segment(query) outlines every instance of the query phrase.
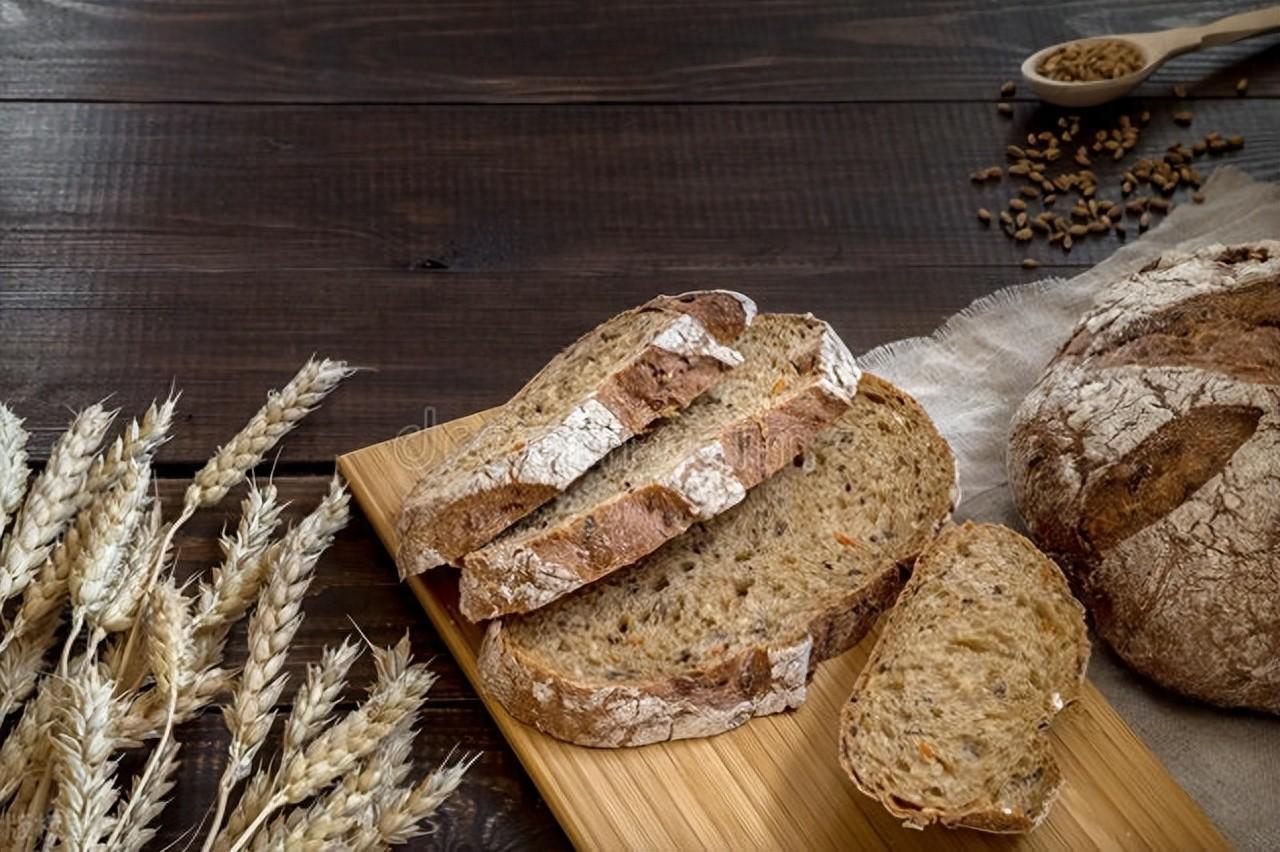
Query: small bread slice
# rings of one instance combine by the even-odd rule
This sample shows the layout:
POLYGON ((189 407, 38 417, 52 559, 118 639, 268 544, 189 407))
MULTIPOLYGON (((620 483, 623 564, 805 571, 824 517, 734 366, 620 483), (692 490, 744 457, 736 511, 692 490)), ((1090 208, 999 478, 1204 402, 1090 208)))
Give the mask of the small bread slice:
POLYGON ((1072 596, 1061 570, 1028 540, 1003 526, 967 524, 946 529, 916 562, 913 575, 890 614, 841 718, 840 761, 859 788, 914 828, 934 822, 1000 833, 1028 832, 1046 816, 1062 781, 1045 729, 1056 713, 1078 696, 1089 654, 1083 608, 1072 596))
POLYGON ((815 436, 848 409, 857 388, 859 371, 848 351, 828 324, 809 315, 764 314, 737 340, 744 362, 687 408, 603 460, 565 492, 464 560, 459 594, 461 611, 472 621, 537 608, 654 551, 698 521, 708 519, 738 503, 749 490, 790 462, 815 436))
POLYGON ((742 724, 753 716, 781 712, 802 702, 815 665, 855 645, 902 586, 902 569, 926 544, 949 515, 956 496, 954 457, 923 411, 911 398, 876 376, 864 375, 852 408, 790 465, 749 493, 740 505, 686 533, 643 560, 534 612, 491 622, 478 661, 482 686, 515 717, 561 739, 593 747, 636 746, 664 740, 714 735, 742 724))
POLYGON ((755 317, 755 305, 748 297, 729 291, 702 291, 658 298, 607 320, 560 353, 535 376, 473 438, 418 483, 405 500, 398 522, 399 541, 395 558, 402 578, 461 558, 565 489, 595 463, 659 418, 686 406, 742 360, 732 345, 755 317))

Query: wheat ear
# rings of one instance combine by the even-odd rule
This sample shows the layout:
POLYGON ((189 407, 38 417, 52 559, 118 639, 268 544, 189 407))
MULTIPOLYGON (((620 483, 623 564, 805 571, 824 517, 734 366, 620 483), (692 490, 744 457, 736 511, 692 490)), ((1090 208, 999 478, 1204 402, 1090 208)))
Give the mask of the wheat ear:
POLYGON ((256 483, 251 483, 248 492, 241 502, 241 515, 234 535, 222 534, 219 544, 223 557, 221 564, 213 569, 211 581, 200 583, 194 627, 198 633, 238 621, 255 601, 261 589, 263 573, 261 556, 268 545, 285 506, 279 503, 277 489, 270 483, 260 489, 256 483))
POLYGON ((56 643, 59 619, 51 615, 27 630, 0 653, 0 721, 21 706, 32 693, 42 672, 46 656, 56 643))
POLYGON ((158 741, 128 800, 121 811, 117 827, 108 844, 108 848, 115 848, 124 827, 130 823, 133 812, 141 805, 148 786, 163 759, 175 721, 179 697, 194 675, 191 665, 194 652, 188 601, 171 578, 154 586, 150 594, 150 628, 147 635, 147 658, 156 682, 156 692, 166 696, 164 724, 158 741))
POLYGON ((295 547, 285 554, 279 565, 274 567, 249 624, 247 641, 248 656, 229 703, 224 709, 224 717, 231 735, 227 764, 221 777, 214 816, 203 849, 211 849, 233 788, 250 773, 254 757, 263 743, 275 717, 274 709, 287 680, 282 674, 288 648, 302 622, 301 603, 313 577, 314 561, 305 560, 300 548, 295 547))
POLYGON ((263 824, 280 808, 303 801, 326 789, 343 774, 356 766, 409 718, 418 712, 435 678, 423 665, 410 665, 407 637, 394 648, 374 651, 378 679, 364 703, 314 739, 303 752, 281 766, 274 790, 260 811, 249 820, 243 831, 226 838, 230 843, 229 852, 237 852, 244 847, 263 824))
POLYGON ((0 402, 0 542, 2 542, 8 521, 18 509, 26 490, 28 472, 26 447, 29 435, 22 426, 23 422, 0 402))
POLYGON ((114 417, 114 412, 106 412, 100 403, 87 408, 74 418, 69 428, 54 445, 45 468, 33 481, 0 552, 0 604, 23 591, 35 570, 45 560, 52 545, 76 511, 78 494, 83 486, 94 455, 114 417))
POLYGON ((95 849, 111 828, 114 820, 110 813, 117 795, 114 785, 115 762, 110 759, 116 746, 111 729, 117 703, 114 698, 115 684, 98 673, 95 667, 87 666, 76 678, 67 682, 68 698, 63 704, 53 740, 57 754, 54 774, 57 784, 49 835, 68 849, 95 849))
POLYGON ((320 663, 308 665, 306 680, 294 696, 291 713, 285 724, 282 747, 282 760, 286 762, 302 752, 304 748, 328 722, 345 689, 347 676, 351 666, 360 654, 360 647, 346 639, 337 648, 325 648, 320 663))
POLYGON ((45 748, 48 743, 47 733, 54 721, 57 703, 50 679, 43 680, 34 698, 25 704, 17 722, 11 727, 0 748, 0 804, 7 802, 17 793, 24 780, 28 778, 30 767, 46 762, 45 748))
POLYGON ((207 464, 195 476, 184 496, 184 506, 195 508, 216 504, 250 470, 257 465, 280 439, 291 430, 343 380, 353 372, 345 362, 312 357, 282 390, 269 394, 266 404, 229 443, 220 447, 207 464))
POLYGON ((176 784, 175 777, 179 762, 177 758, 180 745, 172 739, 165 747, 159 761, 158 768, 144 785, 141 775, 134 779, 130 799, 136 802, 133 812, 127 820, 118 815, 119 824, 123 826, 118 841, 118 848, 130 852, 140 852, 157 832, 151 825, 168 804, 166 797, 176 784))
POLYGON ((375 806, 375 816, 373 824, 357 828, 349 838, 349 847, 357 849, 381 849, 405 843, 429 831, 420 824, 433 816, 446 799, 456 790, 465 774, 479 756, 475 755, 448 766, 443 766, 430 773, 411 789, 399 788, 380 798, 375 806))
POLYGON ((96 619, 97 627, 105 633, 119 633, 131 628, 143 601, 143 597, 150 584, 150 573, 154 566, 163 566, 167 560, 167 554, 160 551, 165 546, 167 529, 162 519, 162 509, 159 500, 155 500, 138 524, 120 567, 120 580, 96 619))
POLYGON ((150 481, 150 467, 141 467, 136 460, 131 459, 124 463, 126 469, 115 484, 92 505, 87 524, 87 530, 68 578, 68 589, 72 607, 72 622, 64 647, 59 672, 65 675, 70 652, 81 628, 87 624, 95 631, 90 641, 90 658, 97 643, 105 633, 100 622, 101 615, 119 589, 123 576, 121 568, 125 553, 132 539, 144 506, 150 481))
POLYGON ((99 493, 111 487, 128 471, 130 461, 144 467, 149 465, 156 451, 168 440, 178 396, 172 393, 163 403, 152 402, 141 419, 133 419, 106 449, 95 458, 87 474, 85 486, 78 496, 78 507, 82 508, 99 493))

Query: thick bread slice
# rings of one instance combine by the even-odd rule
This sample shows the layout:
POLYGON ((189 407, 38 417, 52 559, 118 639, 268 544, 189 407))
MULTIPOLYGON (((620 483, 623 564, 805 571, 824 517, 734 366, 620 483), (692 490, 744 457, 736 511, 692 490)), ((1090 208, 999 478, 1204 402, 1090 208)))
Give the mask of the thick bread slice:
POLYGON ((398 523, 400 543, 395 557, 402 577, 459 559, 563 490, 596 462, 659 418, 685 406, 742 360, 732 345, 757 313, 752 300, 731 291, 706 291, 659 297, 602 323, 554 358, 499 411, 473 439, 421 480, 405 500, 398 523))
POLYGON ((465 556, 460 587, 462 612, 473 620, 532 610, 648 554, 696 522, 710 518, 738 503, 749 490, 790 462, 803 447, 848 408, 857 388, 859 371, 847 349, 827 324, 809 315, 762 314, 737 342, 745 361, 683 411, 606 458, 561 495, 475 553, 465 556))
POLYGON ((590 746, 634 746, 671 739, 711 735, 734 728, 754 716, 783 711, 802 703, 815 664, 854 646, 901 587, 900 566, 913 559, 949 515, 956 498, 954 457, 921 408, 910 398, 879 378, 865 374, 851 409, 791 465, 749 493, 739 506, 695 528, 645 559, 535 612, 491 622, 478 659, 482 684, 515 717, 561 739, 590 746))
POLYGON ((1044 728, 1063 706, 1077 697, 1089 654, 1083 614, 1058 567, 1023 537, 1003 526, 967 524, 946 529, 917 560, 912 578, 900 596, 841 716, 840 761, 857 786, 911 826, 922 827, 934 821, 1006 834, 1031 830, 1045 817, 1062 781, 1044 728))

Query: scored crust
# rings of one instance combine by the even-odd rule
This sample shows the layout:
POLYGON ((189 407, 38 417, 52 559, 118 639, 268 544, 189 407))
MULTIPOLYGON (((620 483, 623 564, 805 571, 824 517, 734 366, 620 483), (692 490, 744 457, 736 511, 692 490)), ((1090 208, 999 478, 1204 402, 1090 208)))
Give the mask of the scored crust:
MULTIPOLYGON (((648 554, 695 523, 714 516, 741 502, 746 492, 789 463, 817 435, 847 410, 857 389, 860 372, 841 340, 827 324, 813 318, 773 315, 759 321, 751 334, 768 334, 769 323, 803 322, 813 336, 803 351, 788 353, 803 372, 799 381, 762 410, 748 410, 702 442, 652 482, 638 484, 585 512, 580 512, 534 534, 502 538, 464 558, 460 586, 460 610, 473 621, 535 609, 648 554)), ((641 440, 663 442, 661 427, 641 440)), ((770 394, 770 388, 760 388, 761 395, 770 394)))
POLYGON ((1231 247, 1213 246, 1191 254, 1171 253, 1107 291, 1081 323, 1014 416, 1009 445, 1010 482, 1015 501, 1035 539, 1063 565, 1101 635, 1131 667, 1176 692, 1213 703, 1280 712, 1280 414, 1280 242, 1231 247))
MULTIPOLYGON (((785 470, 750 493, 743 503, 670 543, 643 561, 533 613, 490 622, 477 660, 483 689, 518 719, 563 740, 594 747, 636 746, 672 739, 716 735, 754 717, 783 711, 801 704, 816 665, 851 648, 869 631, 879 613, 891 604, 905 579, 903 568, 948 519, 957 499, 954 460, 945 442, 916 402, 884 380, 864 373, 855 406, 845 417, 866 424, 840 439, 843 418, 806 451, 803 465, 785 470), (696 585, 682 591, 667 580, 679 571, 696 571, 694 561, 742 549, 749 541, 729 535, 738 518, 775 517, 778 504, 803 506, 818 501, 833 509, 819 520, 791 511, 789 524, 804 525, 823 541, 838 541, 836 556, 814 552, 805 538, 761 558, 771 573, 784 573, 788 558, 833 559, 814 568, 849 570, 858 583, 828 585, 791 605, 758 640, 748 633, 737 643, 730 634, 728 652, 617 681, 578 668, 565 656, 541 654, 512 639, 509 620, 537 619, 542 625, 559 623, 565 606, 588 603, 592 621, 607 619, 590 596, 613 593, 601 583, 627 590, 633 583, 664 590, 655 610, 666 611, 677 599, 666 593, 696 594, 696 585), (858 463, 865 435, 882 436, 881 429, 895 430, 899 437, 884 446, 876 467, 858 463), (920 464, 935 465, 917 491, 879 483, 892 472, 911 470, 920 464), (854 487, 864 469, 887 491, 854 487), (810 487, 809 477, 838 465, 849 472, 823 478, 810 487), (870 527, 865 540, 854 541, 838 531, 870 527), (900 504, 891 508, 877 502, 889 493, 900 504), (854 523, 851 512, 865 519, 854 523)), ((590 638, 555 628, 572 654, 590 638)), ((782 535, 790 526, 778 519, 769 522, 770 534, 782 535)), ((756 575, 756 586, 767 590, 770 578, 756 575)), ((674 625, 668 620, 654 628, 663 633, 674 625)))
POLYGON ((442 464, 425 474, 404 501, 397 523, 399 542, 395 557, 402 578, 458 559, 555 496, 599 460, 659 418, 690 403, 742 360, 731 344, 752 322, 757 311, 751 299, 730 291, 703 291, 674 296, 661 296, 601 324, 551 361, 475 436, 442 464), (554 387, 553 378, 571 368, 569 356, 590 357, 582 351, 620 334, 641 320, 653 325, 653 333, 557 417, 525 440, 515 440, 524 427, 519 406, 535 404, 534 396, 554 387), (500 445, 493 454, 478 450, 486 441, 500 445))

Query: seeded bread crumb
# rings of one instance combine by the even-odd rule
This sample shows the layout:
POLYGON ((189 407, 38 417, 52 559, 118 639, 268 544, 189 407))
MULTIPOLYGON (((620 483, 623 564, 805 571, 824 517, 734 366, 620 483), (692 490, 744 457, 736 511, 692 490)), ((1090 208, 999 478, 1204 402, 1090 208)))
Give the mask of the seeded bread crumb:
POLYGON ((841 716, 840 761, 857 786, 911 826, 922 827, 933 822, 1000 833, 1028 832, 1046 817, 1062 779, 1044 728, 1065 705, 1077 698, 1089 652, 1083 613, 1058 567, 1023 537, 1001 526, 967 524, 946 529, 917 560, 912 578, 900 596, 841 716))

